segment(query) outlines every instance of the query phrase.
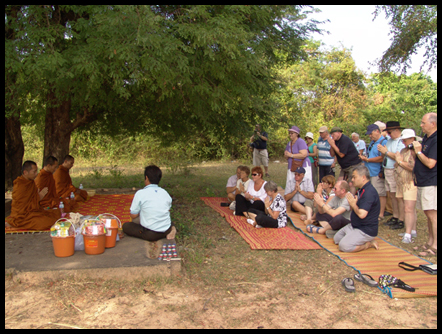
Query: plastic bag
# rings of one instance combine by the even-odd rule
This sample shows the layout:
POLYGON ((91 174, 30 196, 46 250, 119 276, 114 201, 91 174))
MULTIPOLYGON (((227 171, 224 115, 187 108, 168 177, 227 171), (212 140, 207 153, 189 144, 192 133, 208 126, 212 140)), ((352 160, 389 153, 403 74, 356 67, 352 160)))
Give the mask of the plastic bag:
POLYGON ((84 239, 82 234, 81 233, 81 227, 78 227, 76 230, 75 246, 74 247, 75 251, 82 250, 84 250, 84 239))

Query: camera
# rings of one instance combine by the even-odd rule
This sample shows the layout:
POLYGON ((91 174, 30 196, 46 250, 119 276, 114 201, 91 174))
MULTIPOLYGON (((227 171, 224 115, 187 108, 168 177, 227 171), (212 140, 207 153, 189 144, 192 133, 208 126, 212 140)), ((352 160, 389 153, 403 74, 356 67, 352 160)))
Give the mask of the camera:
POLYGON ((414 147, 412 143, 408 145, 409 150, 410 149, 414 149, 412 148, 414 147))

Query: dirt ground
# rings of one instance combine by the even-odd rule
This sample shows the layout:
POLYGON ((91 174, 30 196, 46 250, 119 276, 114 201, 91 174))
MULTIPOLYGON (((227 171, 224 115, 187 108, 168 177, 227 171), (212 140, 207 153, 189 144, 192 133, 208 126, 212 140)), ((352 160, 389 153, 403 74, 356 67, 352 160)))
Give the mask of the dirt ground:
POLYGON ((324 250, 296 251, 252 251, 237 233, 215 212, 209 208, 202 207, 200 214, 204 216, 206 226, 201 225, 197 229, 202 233, 191 236, 179 246, 184 260, 182 273, 178 276, 164 277, 147 277, 143 280, 135 280, 128 276, 125 280, 107 279, 94 279, 73 275, 58 279, 26 280, 12 274, 5 274, 5 328, 186 328, 403 328, 437 328, 437 298, 407 299, 391 299, 377 289, 355 282, 357 292, 352 294, 344 291, 340 282, 345 277, 353 277, 354 271, 324 250))

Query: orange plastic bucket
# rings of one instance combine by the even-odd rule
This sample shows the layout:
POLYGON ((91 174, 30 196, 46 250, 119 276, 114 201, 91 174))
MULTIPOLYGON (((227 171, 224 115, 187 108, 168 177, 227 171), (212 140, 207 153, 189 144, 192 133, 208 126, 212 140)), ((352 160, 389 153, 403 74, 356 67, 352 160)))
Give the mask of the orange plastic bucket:
POLYGON ((115 247, 116 243, 116 240, 118 232, 118 227, 114 228, 106 228, 107 231, 106 236, 105 244, 105 248, 111 248, 115 247))
POLYGON ((69 236, 65 237, 52 237, 52 240, 54 251, 55 256, 60 257, 68 257, 73 255, 75 251, 75 236, 69 236))
POLYGON ((106 235, 104 232, 103 234, 93 235, 87 234, 83 234, 85 253, 91 255, 96 255, 104 253, 105 249, 106 239, 106 235))

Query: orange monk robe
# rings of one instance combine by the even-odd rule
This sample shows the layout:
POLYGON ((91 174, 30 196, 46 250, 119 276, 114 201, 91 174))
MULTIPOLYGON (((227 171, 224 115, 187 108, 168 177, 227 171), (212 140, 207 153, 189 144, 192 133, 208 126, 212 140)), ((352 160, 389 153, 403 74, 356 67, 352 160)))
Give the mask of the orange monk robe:
POLYGON ((45 230, 50 228, 61 216, 59 209, 53 210, 45 210, 41 208, 39 203, 40 199, 37 186, 33 180, 29 180, 22 176, 21 176, 14 180, 13 185, 11 212, 8 222, 11 226, 18 228, 34 230, 45 230))
POLYGON ((54 208, 58 208, 61 200, 64 204, 64 212, 70 212, 71 208, 70 202, 71 202, 69 198, 60 198, 57 194, 56 190, 55 181, 52 173, 45 170, 41 169, 35 180, 35 184, 40 191, 47 186, 49 192, 45 196, 40 202, 40 206, 45 209, 50 208, 50 209, 54 208))
POLYGON ((58 169, 54 172, 53 177, 55 181, 56 191, 58 196, 64 198, 69 197, 71 192, 74 192, 75 196, 75 202, 82 202, 87 200, 88 195, 86 190, 80 190, 80 194, 75 194, 77 188, 73 186, 71 178, 69 174, 69 169, 62 166, 64 165, 59 165, 58 169))

